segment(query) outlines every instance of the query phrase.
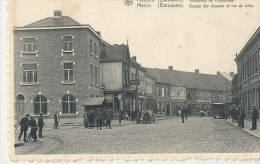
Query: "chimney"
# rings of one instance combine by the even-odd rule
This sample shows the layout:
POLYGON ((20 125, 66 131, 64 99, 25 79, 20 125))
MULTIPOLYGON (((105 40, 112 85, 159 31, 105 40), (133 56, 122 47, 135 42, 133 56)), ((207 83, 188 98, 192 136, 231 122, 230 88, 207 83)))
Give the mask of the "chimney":
POLYGON ((101 38, 101 34, 100 31, 96 31, 96 32, 101 38))
POLYGON ((131 57, 136 61, 136 56, 131 57))
POLYGON ((234 77, 234 72, 230 72, 230 76, 233 77, 234 77))
POLYGON ((195 73, 198 74, 199 74, 199 69, 195 69, 195 73))
POLYGON ((217 71, 217 75, 221 75, 220 71, 217 71))
POLYGON ((173 66, 168 66, 168 70, 173 70, 173 66))
POLYGON ((59 24, 60 22, 61 24, 62 14, 60 10, 55 10, 54 13, 54 17, 53 18, 54 22, 59 24))

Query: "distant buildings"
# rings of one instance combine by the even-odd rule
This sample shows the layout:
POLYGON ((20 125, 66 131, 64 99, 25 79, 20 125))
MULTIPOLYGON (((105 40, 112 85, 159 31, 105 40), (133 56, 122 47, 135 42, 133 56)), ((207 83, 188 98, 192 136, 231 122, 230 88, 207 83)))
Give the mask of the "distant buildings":
POLYGON ((114 118, 118 118, 121 112, 124 116, 130 113, 135 113, 140 110, 150 110, 155 112, 159 116, 170 116, 177 115, 180 110, 187 107, 191 112, 195 113, 204 110, 209 110, 213 102, 221 102, 226 103, 230 102, 231 88, 230 79, 224 74, 219 73, 216 75, 200 74, 198 69, 193 72, 186 72, 174 70, 171 65, 168 69, 143 68, 137 61, 135 56, 131 57, 128 45, 111 45, 102 39, 100 32, 94 30, 90 25, 84 25, 79 23, 67 16, 62 16, 61 11, 54 11, 54 16, 46 18, 22 27, 16 27, 14 30, 14 84, 15 112, 18 119, 27 113, 37 117, 41 112, 46 117, 52 117, 56 111, 60 112, 61 117, 82 117, 84 111, 90 110, 96 110, 102 106, 107 110, 112 111, 114 118))
POLYGON ((247 118, 249 118, 252 109, 252 105, 256 105, 259 111, 259 95, 260 79, 259 81, 260 75, 259 73, 260 69, 260 25, 258 28, 248 41, 244 46, 238 55, 236 56, 235 61, 237 65, 237 76, 234 77, 233 82, 233 88, 234 92, 233 97, 237 99, 238 104, 242 105, 243 107, 246 111, 247 118))

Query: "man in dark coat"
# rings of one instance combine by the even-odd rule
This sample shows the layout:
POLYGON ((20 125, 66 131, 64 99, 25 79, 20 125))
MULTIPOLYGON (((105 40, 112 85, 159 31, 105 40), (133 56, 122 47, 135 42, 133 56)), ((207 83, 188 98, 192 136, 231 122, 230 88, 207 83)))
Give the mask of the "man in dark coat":
POLYGON ((31 116, 30 117, 29 126, 31 127, 31 131, 30 134, 31 132, 31 137, 32 137, 34 141, 32 142, 36 142, 37 137, 36 133, 38 129, 37 128, 36 120, 31 116))
POLYGON ((245 111, 242 107, 241 109, 241 117, 240 115, 241 119, 241 127, 244 128, 244 123, 245 115, 245 111))
POLYGON ((27 133, 26 135, 28 128, 29 118, 29 114, 26 114, 26 117, 22 118, 20 122, 19 123, 21 127, 20 129, 20 133, 18 139, 20 142, 21 140, 22 135, 24 135, 24 142, 28 142, 26 141, 26 137, 27 133))
POLYGON ((106 130, 108 125, 109 129, 111 129, 111 116, 110 112, 107 112, 105 116, 106 122, 106 130))
POLYGON ((55 124, 54 125, 54 129, 58 129, 58 123, 60 120, 60 116, 57 110, 56 113, 54 115, 54 120, 55 124))
POLYGON ((88 128, 89 118, 89 113, 85 112, 85 114, 83 115, 85 126, 85 128, 88 128))
POLYGON ((89 123, 90 129, 93 128, 94 130, 94 123, 95 115, 93 111, 91 111, 89 115, 89 123))
POLYGON ((185 110, 186 109, 182 109, 181 112, 182 123, 184 123, 185 110))
POLYGON ((103 118, 102 111, 99 109, 97 113, 96 121, 97 123, 97 131, 99 126, 101 131, 102 129, 102 122, 103 124, 102 120, 103 118))
POLYGON ((257 109, 255 105, 253 105, 253 109, 251 118, 252 122, 252 126, 251 130, 256 130, 257 126, 257 123, 258 113, 257 109))
POLYGON ((39 135, 39 138, 45 138, 42 136, 42 132, 44 124, 43 117, 42 118, 43 114, 41 113, 39 118, 38 119, 39 135))

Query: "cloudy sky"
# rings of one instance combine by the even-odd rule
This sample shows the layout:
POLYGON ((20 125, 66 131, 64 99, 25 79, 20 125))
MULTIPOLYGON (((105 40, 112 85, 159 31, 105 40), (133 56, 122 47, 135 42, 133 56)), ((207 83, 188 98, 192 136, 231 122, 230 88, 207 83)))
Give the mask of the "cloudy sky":
POLYGON ((134 0, 134 4, 131 6, 124 5, 124 0, 96 0, 98 1, 78 0, 36 0, 38 1, 22 0, 17 1, 11 0, 12 11, 9 15, 12 17, 10 26, 23 26, 46 17, 52 17, 54 10, 61 10, 63 15, 69 16, 82 24, 90 24, 95 30, 100 31, 103 38, 111 44, 122 44, 127 42, 127 37, 129 37, 129 43, 131 56, 136 56, 139 63, 146 67, 161 68, 166 68, 171 65, 175 70, 192 71, 199 68, 201 73, 206 73, 215 74, 217 71, 226 72, 236 71, 236 65, 234 61, 235 54, 239 52, 250 37, 260 25, 260 0, 235 0, 236 4, 243 4, 250 3, 254 5, 254 8, 214 9, 193 9, 186 7, 182 9, 160 8, 154 6, 151 8, 136 8, 137 0, 134 0))

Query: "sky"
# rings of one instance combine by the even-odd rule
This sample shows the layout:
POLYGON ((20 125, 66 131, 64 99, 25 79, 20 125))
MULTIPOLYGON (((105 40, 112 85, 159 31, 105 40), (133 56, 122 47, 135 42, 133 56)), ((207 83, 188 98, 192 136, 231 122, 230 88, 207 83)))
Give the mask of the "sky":
POLYGON ((126 44, 128 40, 131 56, 136 56, 138 61, 143 67, 160 68, 166 68, 173 65, 173 69, 192 72, 196 69, 200 69, 200 73, 214 74, 218 71, 225 72, 236 72, 236 63, 234 62, 235 54, 240 52, 243 47, 255 31, 260 26, 260 0, 235 0, 235 4, 245 4, 250 3, 255 6, 252 8, 247 8, 203 9, 197 9, 185 7, 181 9, 171 8, 158 8, 154 6, 151 8, 136 8, 137 0, 134 0, 133 6, 126 6, 123 0, 70 0, 39 0, 35 1, 27 0, 17 0, 19 1, 10 0, 9 25, 10 29, 16 26, 23 26, 47 17, 53 17, 53 10, 61 10, 63 15, 70 17, 82 24, 90 24, 96 31, 100 31, 103 39, 111 44, 126 44))

